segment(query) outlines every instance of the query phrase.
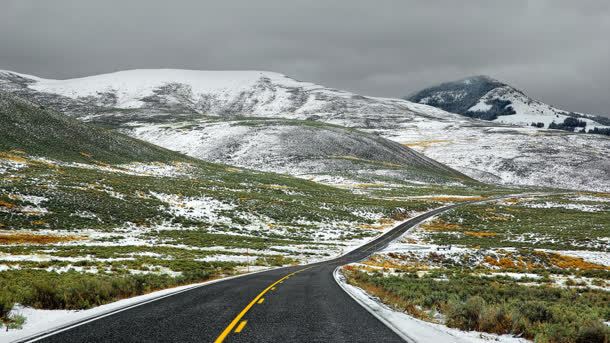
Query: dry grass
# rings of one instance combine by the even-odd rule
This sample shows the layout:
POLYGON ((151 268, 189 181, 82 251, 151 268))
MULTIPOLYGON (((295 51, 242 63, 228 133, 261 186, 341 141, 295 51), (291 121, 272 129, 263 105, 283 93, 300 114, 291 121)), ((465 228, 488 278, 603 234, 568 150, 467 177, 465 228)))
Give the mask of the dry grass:
POLYGON ((12 209, 16 207, 16 205, 12 203, 6 201, 0 200, 0 207, 4 207, 8 209, 12 209))
POLYGON ((493 237, 497 236, 497 233, 493 232, 488 232, 482 231, 478 232, 474 231, 465 231, 464 234, 468 236, 483 238, 489 237, 493 237))
POLYGON ((3 159, 19 163, 27 163, 27 160, 24 158, 15 154, 15 150, 10 151, 12 152, 0 152, 0 158, 3 159))
POLYGON ((0 233, 0 244, 6 245, 15 244, 49 244, 65 242, 80 240, 84 240, 86 238, 81 236, 67 235, 48 235, 44 234, 22 233, 0 233))
POLYGON ((495 258, 491 256, 485 256, 484 261, 490 265, 498 267, 502 269, 513 269, 517 268, 517 266, 513 260, 511 258, 507 257, 502 257, 498 259, 495 258))
POLYGON ((413 147, 419 147, 426 148, 433 145, 443 143, 447 143, 452 142, 449 140, 421 140, 423 141, 418 141, 407 143, 403 143, 404 146, 412 148, 413 147))
POLYGON ((610 270, 610 267, 586 261, 582 258, 563 255, 555 253, 549 253, 550 257, 550 261, 556 266, 563 269, 568 269, 591 270, 610 270))
POLYGON ((427 231, 441 232, 444 231, 460 231, 461 227, 460 225, 451 223, 448 223, 444 221, 438 219, 433 221, 427 222, 421 225, 421 228, 427 231))
POLYGON ((345 267, 343 267, 344 273, 349 283, 362 289, 369 294, 376 296, 384 303, 396 309, 407 313, 417 318, 430 321, 431 319, 429 315, 424 311, 420 310, 418 307, 402 298, 382 288, 370 283, 364 282, 352 277, 353 273, 353 269, 348 269, 349 265, 345 267))

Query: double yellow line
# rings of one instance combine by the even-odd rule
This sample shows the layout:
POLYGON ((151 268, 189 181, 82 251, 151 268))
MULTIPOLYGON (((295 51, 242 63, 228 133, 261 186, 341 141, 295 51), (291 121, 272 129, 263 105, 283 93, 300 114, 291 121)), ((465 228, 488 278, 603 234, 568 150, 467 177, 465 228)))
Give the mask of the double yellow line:
MULTIPOLYGON (((313 267, 309 267, 297 271, 287 275, 283 277, 267 287, 254 298, 233 320, 217 338, 214 342, 217 343, 222 343, 231 332, 237 325, 248 311, 257 303, 262 303, 264 300, 263 296, 270 290, 274 289, 276 285, 280 284, 285 280, 294 275, 305 270, 312 268, 313 267)), ((239 325, 235 331, 236 332, 241 332, 245 326, 247 321, 242 321, 239 325)))

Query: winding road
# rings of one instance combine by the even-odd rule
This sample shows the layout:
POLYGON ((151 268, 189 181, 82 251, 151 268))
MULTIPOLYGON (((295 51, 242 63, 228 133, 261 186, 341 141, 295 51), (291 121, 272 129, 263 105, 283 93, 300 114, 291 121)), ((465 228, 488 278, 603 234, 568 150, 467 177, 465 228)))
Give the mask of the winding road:
POLYGON ((338 258, 303 266, 288 267, 250 274, 209 284, 100 317, 32 337, 22 341, 55 342, 219 342, 405 342, 402 338, 355 301, 337 284, 332 273, 339 266, 358 261, 383 248, 421 221, 462 204, 455 204, 430 211, 404 222, 378 238, 338 258))

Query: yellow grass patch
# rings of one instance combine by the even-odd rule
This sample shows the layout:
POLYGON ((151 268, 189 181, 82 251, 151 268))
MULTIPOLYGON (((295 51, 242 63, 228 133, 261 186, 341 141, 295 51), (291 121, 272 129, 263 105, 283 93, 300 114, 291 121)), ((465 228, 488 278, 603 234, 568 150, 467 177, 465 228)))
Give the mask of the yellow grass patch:
POLYGON ((369 224, 366 223, 358 225, 358 228, 362 229, 375 230, 382 229, 382 227, 380 225, 376 224, 369 224))
POLYGON ((89 153, 84 152, 80 152, 80 155, 84 157, 91 158, 92 158, 93 155, 89 153))
POLYGON ((461 228, 461 226, 457 224, 448 223, 441 220, 433 220, 435 221, 428 222, 421 225, 421 228, 428 231, 459 231, 461 228))
POLYGON ((452 141, 448 140, 421 140, 423 141, 418 141, 407 143, 403 143, 404 146, 411 147, 419 147, 426 148, 433 145, 441 143, 448 143, 452 141))
POLYGON ((11 152, 15 151, 14 150, 10 152, 0 152, 0 158, 3 159, 19 163, 27 163, 27 161, 26 159, 11 152))
POLYGON ((367 260, 362 262, 364 265, 373 267, 389 269, 391 268, 394 269, 399 269, 403 267, 403 266, 397 263, 387 260, 387 259, 371 257, 371 258, 367 260))
POLYGON ((484 261, 492 266, 496 266, 501 268, 502 269, 513 269, 517 267, 516 265, 511 258, 506 257, 502 257, 498 259, 495 258, 491 256, 485 256, 484 261))
POLYGON ((48 244, 65 242, 79 240, 84 240, 86 237, 71 235, 48 235, 44 234, 22 233, 0 233, 0 244, 8 245, 9 244, 48 244))
POLYGON ((488 237, 492 237, 497 236, 497 233, 493 232, 488 232, 482 231, 478 232, 474 231, 465 231, 464 234, 468 236, 483 238, 488 237))
POLYGON ((558 267, 564 269, 569 269, 592 270, 610 270, 610 267, 586 261, 583 258, 564 255, 559 254, 555 253, 550 253, 550 259, 553 264, 558 267))
POLYGON ((10 209, 14 208, 17 206, 14 204, 6 201, 0 200, 0 207, 4 207, 10 209))

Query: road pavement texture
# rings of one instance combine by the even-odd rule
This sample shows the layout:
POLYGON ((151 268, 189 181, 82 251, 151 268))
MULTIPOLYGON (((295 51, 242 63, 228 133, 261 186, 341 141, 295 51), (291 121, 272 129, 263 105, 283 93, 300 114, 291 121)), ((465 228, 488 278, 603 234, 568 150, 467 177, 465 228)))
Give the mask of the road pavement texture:
POLYGON ((333 277, 333 271, 339 266, 358 261, 383 248, 417 224, 439 213, 460 205, 456 204, 436 209, 411 219, 392 229, 382 236, 338 258, 304 266, 287 267, 243 276, 207 285, 151 302, 92 321, 31 339, 28 341, 51 342, 217 342, 404 342, 399 336, 357 303, 338 285, 333 277))

